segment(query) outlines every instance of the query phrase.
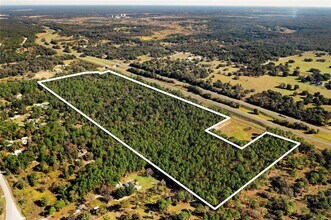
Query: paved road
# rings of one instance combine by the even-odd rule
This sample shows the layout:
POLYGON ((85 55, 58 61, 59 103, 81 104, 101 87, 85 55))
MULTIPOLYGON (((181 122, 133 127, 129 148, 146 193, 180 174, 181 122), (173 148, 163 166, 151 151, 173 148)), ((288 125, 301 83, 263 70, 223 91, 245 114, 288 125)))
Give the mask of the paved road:
MULTIPOLYGON (((281 114, 258 106, 248 103, 242 100, 239 100, 223 95, 207 90, 203 89, 204 88, 199 87, 200 90, 206 93, 210 93, 213 94, 213 95, 226 100, 233 101, 238 103, 242 106, 251 109, 258 109, 260 113, 263 113, 274 118, 283 119, 285 118, 278 116, 281 114)), ((318 129, 321 131, 323 131, 331 135, 331 130, 323 127, 316 126, 306 122, 287 116, 286 116, 285 120, 286 120, 292 123, 296 122, 298 123, 302 123, 310 127, 311 128, 318 129)), ((172 78, 167 78, 173 80, 177 85, 186 86, 190 86, 188 85, 190 84, 181 82, 172 78)))
POLYGON ((20 212, 17 207, 13 197, 11 193, 10 189, 7 182, 4 177, 3 174, 0 174, 0 184, 5 196, 6 204, 6 220, 18 220, 25 219, 20 213, 20 212))
MULTIPOLYGON (((240 105, 250 109, 258 109, 260 112, 270 116, 274 118, 283 119, 285 119, 279 116, 279 113, 263 108, 253 105, 244 101, 231 98, 230 97, 219 94, 200 88, 202 91, 206 92, 211 93, 223 99, 236 102, 240 104, 240 105)), ((105 63, 103 59, 100 59, 92 57, 86 56, 88 57, 79 57, 79 54, 73 51, 72 54, 76 55, 79 59, 92 63, 109 68, 110 66, 105 63)), ((329 134, 331 137, 331 130, 323 127, 319 127, 299 120, 288 116, 286 116, 286 120, 292 123, 296 122, 305 124, 311 128, 318 129, 329 134)), ((298 135, 307 139, 314 139, 314 141, 321 143, 325 143, 329 146, 331 146, 331 143, 321 139, 305 135, 305 134, 301 133, 298 135)), ((289 130, 293 132, 294 133, 298 134, 300 133, 296 131, 292 129, 284 129, 286 127, 282 126, 275 126, 275 123, 267 123, 269 127, 278 127, 282 128, 284 130, 289 130)), ((182 85, 180 86, 189 85, 186 83, 184 83, 172 78, 171 78, 175 83, 177 85, 182 85)), ((128 64, 121 62, 120 65, 124 67, 129 67, 129 64, 128 64)), ((247 119, 247 117, 251 119, 251 120, 255 120, 256 117, 252 118, 252 116, 248 117, 246 112, 245 116, 247 119)), ((156 80, 155 83, 160 84, 160 82, 163 86, 163 82, 156 80)), ((234 109, 230 107, 231 108, 227 110, 234 113, 234 109)), ((148 81, 149 81, 150 78, 141 77, 148 81)), ((235 114, 240 114, 244 112, 239 113, 239 109, 235 114)), ((42 42, 38 42, 38 41, 36 42, 45 46, 42 42)), ((63 52, 58 50, 56 50, 61 53, 63 52)), ((267 120, 260 120, 265 122, 267 120)), ((51 45, 47 46, 51 48, 51 45)))
MULTIPOLYGON (((177 80, 172 78, 167 78, 172 80, 176 83, 166 83, 155 79, 139 76, 140 77, 149 82, 160 84, 164 87, 176 91, 180 90, 184 95, 193 97, 199 101, 222 108, 240 117, 248 119, 256 123, 261 124, 266 127, 279 128, 285 131, 289 131, 298 136, 317 144, 320 149, 329 148, 331 147, 331 143, 325 140, 315 137, 307 135, 299 131, 279 125, 267 120, 256 117, 250 114, 221 103, 216 102, 211 100, 205 99, 200 96, 187 91, 182 88, 184 86, 189 86, 189 84, 181 82, 177 80)), ((234 99, 226 96, 222 95, 200 88, 203 92, 210 93, 214 95, 223 99, 236 102, 245 107, 252 109, 256 108, 262 113, 263 113, 274 118, 283 119, 279 115, 279 113, 268 110, 248 103, 241 100, 234 99)), ((286 120, 292 123, 296 122, 305 124, 311 128, 318 129, 327 133, 331 135, 331 130, 324 128, 312 125, 301 121, 297 119, 286 116, 286 120)), ((79 58, 81 59, 101 66, 110 67, 103 62, 95 59, 91 60, 89 57, 79 58)), ((121 71, 127 75, 136 76, 135 74, 121 71)), ((128 67, 128 64, 120 63, 120 65, 128 67)))
MULTIPOLYGON (((288 128, 260 118, 254 117, 250 114, 221 103, 216 102, 208 99, 204 99, 204 98, 198 95, 182 90, 180 90, 184 95, 189 96, 195 99, 211 106, 216 106, 226 110, 231 113, 235 115, 239 116, 239 118, 245 118, 258 124, 265 126, 265 127, 278 128, 285 131, 289 131, 298 136, 311 141, 315 143, 319 143, 322 147, 318 148, 323 149, 327 146, 331 147, 331 143, 327 141, 321 140, 321 139, 306 135, 293 129, 288 128)), ((178 91, 178 88, 176 88, 163 84, 161 85, 172 90, 178 91)), ((144 80, 155 83, 159 80, 152 80, 148 78, 145 78, 144 80)))

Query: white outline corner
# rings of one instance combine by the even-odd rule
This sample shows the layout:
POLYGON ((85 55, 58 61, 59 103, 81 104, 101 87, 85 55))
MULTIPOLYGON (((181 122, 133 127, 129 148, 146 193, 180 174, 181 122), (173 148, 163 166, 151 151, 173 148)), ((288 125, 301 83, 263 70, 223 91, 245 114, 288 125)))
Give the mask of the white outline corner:
POLYGON ((39 81, 37 83, 57 98, 59 99, 73 109, 91 122, 109 135, 124 146, 133 152, 166 176, 197 198, 211 208, 211 209, 216 210, 250 184, 273 166, 298 147, 301 144, 298 142, 281 136, 267 131, 257 137, 253 140, 243 146, 240 146, 210 131, 213 130, 212 129, 229 120, 230 117, 195 103, 159 89, 146 84, 139 81, 115 72, 108 70, 103 72, 98 71, 84 72, 67 75, 39 81), (100 74, 110 73, 136 83, 143 86, 182 101, 190 104, 220 116, 224 117, 225 119, 210 127, 204 130, 209 134, 217 138, 222 140, 231 145, 242 150, 250 145, 259 139, 266 135, 270 135, 290 142, 296 145, 284 154, 249 181, 233 193, 227 198, 216 206, 212 205, 174 178, 151 161, 131 147, 123 141, 103 127, 95 121, 71 104, 42 83, 63 79, 83 75, 92 74, 96 74, 96 73, 100 74))

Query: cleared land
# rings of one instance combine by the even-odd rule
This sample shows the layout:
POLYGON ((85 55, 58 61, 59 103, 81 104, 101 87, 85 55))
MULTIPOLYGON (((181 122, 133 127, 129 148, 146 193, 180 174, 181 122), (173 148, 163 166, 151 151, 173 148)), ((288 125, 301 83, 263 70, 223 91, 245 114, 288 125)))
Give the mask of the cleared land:
POLYGON ((311 51, 307 52, 303 52, 301 56, 299 55, 292 56, 284 58, 280 58, 276 63, 275 61, 275 65, 284 64, 290 60, 294 60, 294 63, 289 63, 290 68, 292 71, 297 67, 299 67, 301 72, 308 72, 309 68, 314 68, 318 69, 323 73, 330 73, 331 75, 331 67, 330 69, 331 63, 331 54, 330 56, 327 52, 317 51, 311 51), (325 53, 325 55, 322 55, 318 57, 317 58, 316 53, 325 53), (311 59, 314 61, 309 62, 303 61, 306 59, 311 59), (323 62, 317 61, 320 59, 324 59, 325 61, 323 62))
POLYGON ((222 120, 223 119, 209 112, 137 84, 129 82, 121 77, 110 74, 100 75, 84 75, 48 82, 47 86, 59 95, 82 111, 121 140, 122 140, 170 175, 213 205, 217 205, 221 201, 227 198, 234 192, 287 152, 294 149, 294 144, 284 140, 267 135, 243 150, 236 149, 232 146, 206 133, 204 129, 222 120))
MULTIPOLYGON (((284 94, 292 94, 293 92, 284 89, 274 88, 285 80, 289 80, 290 84, 299 84, 301 88, 297 91, 306 90, 312 92, 323 90, 322 94, 329 93, 325 88, 313 86, 308 83, 304 84, 297 81, 295 77, 274 77, 270 76, 254 77, 246 77, 242 76, 239 80, 234 80, 232 76, 227 76, 227 73, 239 70, 233 65, 227 66, 226 62, 215 60, 210 62, 200 62, 200 64, 208 64, 214 71, 211 76, 212 80, 215 81, 219 78, 223 82, 232 82, 232 84, 241 84, 246 89, 255 89, 255 93, 260 92, 264 90, 271 89, 278 91, 284 94), (218 69, 216 67, 220 64, 226 65, 218 69), (218 74, 219 71, 224 74, 218 74)), ((109 68, 117 65, 116 70, 127 75, 132 76, 132 73, 127 72, 128 65, 122 61, 118 60, 108 60, 89 56, 84 57, 79 57, 79 59, 109 68)), ((179 90, 189 96, 194 96, 192 93, 187 93, 183 83, 175 80, 174 84, 142 77, 146 80, 150 82, 156 83, 164 87, 179 90)), ((254 115, 245 115, 246 118, 253 119, 257 117, 261 124, 261 119, 265 120, 264 126, 275 127, 275 124, 271 124, 267 121, 272 121, 274 117, 278 115, 277 113, 272 116, 264 114, 254 115)), ((61 40, 65 40, 53 30, 49 28, 45 28, 45 33, 40 33, 35 43, 43 45, 45 44, 40 41, 43 35, 53 35, 53 37, 45 37, 49 41, 53 38, 61 40)), ((327 136, 325 132, 319 132, 324 134, 322 135, 309 134, 311 135, 304 134, 300 131, 290 129, 293 132, 300 136, 309 137, 313 136, 325 140, 327 136)), ((190 56, 195 57, 192 53, 177 53, 170 56, 173 59, 185 59, 190 56)), ((241 115, 252 111, 253 110, 240 107, 241 115)), ((313 142, 322 149, 326 146, 320 142, 313 142)), ((140 56, 141 61, 152 59, 148 56, 140 56)), ((56 50, 59 56, 64 53, 62 49, 56 50)), ((203 98, 195 96, 195 98, 200 101, 207 102, 203 98)), ((295 100, 299 101, 301 96, 294 96, 295 100)), ((330 106, 323 105, 322 107, 328 110, 330 106)), ((79 55, 78 53, 72 50, 71 54, 79 55)), ((224 96, 222 98, 230 100, 232 99, 224 96)), ((227 109, 231 112, 235 111, 235 109, 227 109)), ((213 105, 219 105, 218 103, 214 102, 213 105)), ((290 130, 288 128, 282 127, 286 130, 290 130)), ((240 104, 244 106, 245 102, 240 104)), ((264 110, 260 110, 260 112, 265 112, 264 110)), ((47 47, 51 47, 50 43, 47 47)), ((310 142, 311 139, 307 138, 310 142)), ((280 127, 277 124, 276 127, 280 127)), ((238 112, 234 114, 238 114, 238 112)))
MULTIPOLYGON (((271 89, 278 92, 282 93, 284 95, 292 95, 294 91, 278 88, 281 83, 290 84, 293 86, 297 84, 301 87, 295 91, 299 93, 306 90, 310 93, 314 94, 315 92, 319 92, 325 96, 330 97, 331 95, 331 91, 326 89, 325 87, 312 85, 308 83, 304 83, 297 81, 297 77, 291 76, 286 77, 276 76, 272 76, 266 75, 258 77, 240 76, 239 79, 234 79, 234 76, 229 76, 221 74, 214 74, 212 79, 215 83, 215 81, 220 80, 225 83, 225 82, 229 82, 232 84, 238 84, 242 85, 246 89, 255 89, 255 92, 250 94, 258 93, 271 89)), ((297 96, 298 99, 301 96, 297 96)))
MULTIPOLYGON (((282 76, 272 76, 266 75, 258 77, 245 76, 241 76, 236 79, 234 75, 228 76, 228 72, 236 72, 237 68, 231 67, 220 68, 219 71, 213 67, 217 66, 212 62, 211 62, 214 72, 210 77, 213 82, 220 80, 224 83, 228 82, 232 84, 238 84, 242 85, 246 89, 254 89, 255 91, 250 94, 258 93, 271 89, 278 92, 282 93, 284 95, 292 95, 294 91, 278 88, 281 83, 289 84, 293 86, 295 85, 299 85, 299 89, 295 91, 296 92, 299 93, 306 90, 310 93, 314 94, 315 92, 319 92, 323 95, 327 97, 331 97, 331 91, 326 89, 325 86, 318 86, 308 83, 303 83, 298 80, 298 77, 294 76, 280 77, 282 76)), ((324 53, 311 51, 309 52, 304 52, 301 56, 297 55, 279 59, 280 60, 274 63, 277 65, 284 64, 290 60, 294 60, 294 63, 289 63, 290 70, 293 71, 296 67, 300 68, 301 75, 308 75, 312 74, 308 72, 309 69, 314 68, 319 69, 323 73, 327 73, 331 74, 331 56, 324 52, 326 54, 319 57, 316 56, 316 53, 324 53), (311 62, 305 62, 304 59, 310 59, 314 60, 311 62), (318 59, 324 59, 326 62, 319 62, 318 59)), ((301 100, 301 96, 294 96, 293 98, 297 101, 301 100)), ((328 110, 330 106, 321 106, 328 110)))
POLYGON ((265 129, 256 127, 250 126, 247 124, 238 121, 233 119, 232 119, 222 124, 215 128, 217 131, 229 137, 234 137, 239 140, 243 141, 248 142, 254 139, 258 136, 265 132, 265 129))

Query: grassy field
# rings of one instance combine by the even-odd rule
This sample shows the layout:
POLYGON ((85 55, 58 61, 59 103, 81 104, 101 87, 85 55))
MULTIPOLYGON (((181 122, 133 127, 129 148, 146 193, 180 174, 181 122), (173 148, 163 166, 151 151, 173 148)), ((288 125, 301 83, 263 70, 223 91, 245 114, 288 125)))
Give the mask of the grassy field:
POLYGON ((121 182, 123 183, 132 180, 134 180, 138 181, 142 188, 142 190, 147 190, 151 188, 156 184, 160 182, 151 176, 146 176, 141 173, 136 172, 129 174, 129 175, 122 178, 121 177, 121 182))
POLYGON ((168 212, 175 214, 179 214, 182 210, 191 210, 191 211, 195 209, 189 205, 191 204, 187 203, 179 202, 176 206, 172 206, 172 205, 168 207, 168 212))
MULTIPOLYGON (((281 83, 289 84, 293 87, 295 85, 299 85, 299 89, 295 91, 299 93, 306 90, 310 93, 320 92, 322 94, 327 97, 331 97, 331 91, 327 89, 323 86, 310 85, 309 83, 303 83, 298 81, 297 77, 293 76, 283 77, 277 76, 277 77, 266 75, 258 77, 240 76, 239 79, 235 79, 235 76, 228 76, 227 72, 234 72, 238 69, 232 66, 226 71, 222 71, 223 68, 214 71, 210 78, 214 82, 220 79, 223 83, 228 82, 232 84, 238 84, 242 85, 246 89, 256 89, 252 94, 257 93, 271 89, 279 92, 285 95, 291 95, 295 92, 293 90, 289 90, 277 88, 281 83), (221 73, 217 72, 221 71, 221 73)), ((319 69, 324 73, 331 73, 331 68, 328 67, 331 66, 331 55, 325 55, 321 57, 316 57, 314 52, 304 52, 302 57, 298 56, 293 56, 285 58, 281 58, 276 64, 284 63, 289 60, 293 60, 296 62, 290 65, 290 67, 293 71, 298 65, 302 74, 311 74, 307 72, 310 68, 315 68, 319 69), (306 62, 302 61, 306 58, 312 58, 314 62, 306 62), (315 61, 318 59, 325 59, 325 62, 321 62, 315 61)), ((301 99, 300 95, 293 98, 297 101, 301 99)), ((322 106, 329 111, 330 107, 328 106, 322 106)))
POLYGON ((137 60, 137 61, 142 62, 143 62, 153 59, 153 58, 147 55, 141 55, 143 56, 139 56, 137 60))
POLYGON ((232 119, 222 124, 216 128, 218 131, 230 137, 233 137, 240 140, 247 141, 249 142, 257 136, 263 133, 265 130, 259 127, 255 126, 254 127, 234 119, 232 119))
MULTIPOLYGON (((240 69, 236 67, 233 64, 227 65, 228 64, 224 61, 217 60, 209 61, 203 61, 205 60, 199 62, 200 67, 201 66, 206 66, 206 68, 210 68, 214 71, 214 75, 213 73, 212 76, 218 74, 219 72, 225 74, 235 72, 240 69), (219 64, 223 64, 225 66, 217 68, 219 64)), ((186 59, 190 57, 193 59, 198 58, 202 58, 199 56, 197 56, 189 52, 180 52, 171 55, 170 58, 175 59, 186 59)))
POLYGON ((203 61, 198 64, 202 65, 206 65, 214 71, 214 74, 218 74, 221 73, 226 74, 235 72, 240 69, 235 66, 235 65, 231 63, 227 64, 227 62, 218 60, 215 60, 211 61, 203 61), (219 65, 224 65, 221 67, 217 68, 218 66, 219 65))
MULTIPOLYGON (((316 52, 314 51, 310 51, 308 52, 304 52, 301 56, 297 55, 284 58, 280 58, 277 62, 274 62, 278 65, 282 63, 283 64, 284 64, 290 60, 294 60, 296 62, 292 64, 289 64, 291 70, 293 71, 296 67, 300 67, 300 71, 302 72, 306 72, 311 68, 315 68, 321 70, 322 73, 330 73, 331 75, 331 67, 330 69, 331 63, 331 56, 326 53, 326 55, 320 57, 316 57, 316 52), (311 62, 306 62, 303 60, 307 58, 310 58, 314 60, 311 62), (325 59, 325 62, 318 62, 317 59, 325 59)), ((317 51, 320 52, 322 51, 317 51)))
POLYGON ((312 136, 325 140, 331 142, 331 137, 328 133, 321 131, 317 134, 312 134, 312 136))
POLYGON ((212 74, 215 76, 211 79, 214 81, 220 80, 225 83, 226 82, 233 84, 238 84, 242 85, 246 89, 255 89, 254 93, 258 93, 270 89, 280 92, 285 95, 289 95, 293 94, 293 90, 289 90, 278 88, 279 84, 283 83, 292 85, 292 87, 297 84, 301 87, 295 92, 300 92, 306 90, 311 93, 319 92, 326 96, 331 97, 331 91, 326 89, 325 87, 312 85, 308 83, 302 83, 297 80, 297 77, 292 76, 284 77, 276 76, 278 77, 266 75, 258 77, 240 76, 238 80, 234 79, 234 76, 228 76, 221 74, 212 74))
POLYGON ((179 52, 181 53, 176 53, 171 55, 170 58, 175 59, 186 59, 191 56, 192 57, 194 58, 196 56, 193 54, 188 52, 184 53, 185 52, 179 52))
MULTIPOLYGON (((45 27, 45 32, 39 33, 38 32, 36 40, 35 42, 39 45, 41 45, 48 48, 52 48, 53 50, 52 46, 54 46, 49 42, 53 39, 56 40, 60 46, 65 42, 69 42, 72 41, 72 38, 70 37, 61 36, 58 34, 53 30, 48 27, 45 27), (43 42, 42 43, 42 39, 45 39, 45 42, 43 42), (50 44, 46 45, 45 43, 46 42, 50 44)), ((59 56, 67 54, 68 53, 63 52, 63 48, 59 49, 53 49, 57 51, 57 54, 55 55, 59 56)), ((80 53, 76 53, 78 52, 72 50, 70 54, 74 55, 78 57, 79 57, 80 53)))
MULTIPOLYGON (((246 89, 256 89, 250 95, 271 89, 271 90, 279 92, 284 95, 288 95, 293 97, 295 101, 300 101, 303 97, 299 95, 293 96, 294 92, 300 93, 306 90, 313 95, 315 92, 319 92, 326 97, 331 97, 331 90, 327 90, 324 86, 319 86, 311 85, 308 83, 302 83, 297 80, 296 77, 291 76, 285 77, 277 77, 266 75, 258 77, 240 76, 238 80, 234 79, 234 76, 229 76, 221 74, 212 74, 215 76, 211 79, 214 81, 220 80, 224 83, 228 82, 232 84, 238 84, 242 85, 246 89), (300 86, 296 91, 283 89, 277 87, 280 83, 291 84, 293 88, 296 84, 300 86)), ((331 106, 325 105, 320 106, 328 111, 331 111, 331 106)), ((304 107, 315 107, 311 104, 304 107)))
POLYGON ((50 27, 45 27, 45 33, 41 33, 37 34, 37 40, 36 38, 37 43, 41 42, 41 39, 43 38, 46 40, 44 41, 50 42, 53 38, 53 40, 62 41, 69 41, 73 39, 70 37, 61 36, 57 34, 53 34, 55 31, 49 28, 50 27))
POLYGON ((240 106, 239 109, 244 112, 248 113, 252 115, 254 115, 254 116, 267 121, 271 121, 275 119, 272 117, 261 113, 257 115, 253 113, 252 109, 246 108, 244 106, 240 106))
POLYGON ((163 26, 163 28, 162 30, 154 31, 151 35, 145 36, 140 36, 139 39, 143 41, 160 40, 164 39, 165 38, 170 35, 175 34, 191 34, 192 32, 191 30, 187 28, 183 28, 179 23, 180 22, 173 22, 167 23, 158 21, 158 23, 155 23, 155 24, 163 26))
MULTIPOLYGON (((39 45, 41 45, 48 48, 52 48, 53 45, 52 44, 46 45, 45 42, 42 42, 42 39, 46 39, 44 40, 48 43, 50 43, 51 39, 55 39, 58 40, 60 36, 56 34, 53 34, 54 30, 51 29, 47 27, 44 28, 45 32, 43 33, 39 33, 37 34, 36 43, 39 45)), ((56 49, 57 53, 56 55, 59 56, 64 55, 63 49, 56 49)))
MULTIPOLYGON (((215 81, 219 79, 223 82, 229 82, 233 84, 239 83, 245 88, 249 89, 254 88, 256 93, 270 89, 281 92, 283 94, 291 95, 294 91, 276 88, 280 83, 288 83, 292 85, 298 84, 300 87, 297 91, 307 90, 312 93, 319 91, 320 92, 327 97, 331 96, 330 92, 324 87, 319 86, 319 87, 311 85, 298 82, 296 78, 291 76, 287 77, 274 77, 270 76, 254 77, 248 77, 242 76, 237 80, 233 79, 235 76, 227 76, 229 72, 234 72, 238 70, 232 63, 230 66, 221 67, 218 69, 215 68, 220 64, 226 65, 225 61, 214 60, 210 62, 203 61, 199 63, 200 65, 205 64, 209 65, 215 71, 211 75, 212 81, 215 81), (219 71, 223 74, 218 74, 219 71)), ((78 58, 98 65, 103 66, 113 67, 114 65, 118 65, 116 70, 125 74, 131 75, 131 73, 127 72, 128 64, 120 60, 109 60, 88 56, 86 57, 78 58)), ((193 54, 187 53, 177 53, 170 56, 174 59, 180 58, 181 59, 186 59, 189 55, 194 56, 193 54)), ((164 82, 158 81, 157 83, 162 86, 174 88, 179 89, 185 89, 178 85, 171 85, 164 82)), ((254 116, 267 121, 271 121, 274 119, 264 114, 254 115, 254 116)), ((50 41, 53 30, 47 28, 46 31, 47 37, 50 41)), ((150 56, 140 56, 140 62, 150 59, 150 56)), ((241 107, 240 106, 240 110, 247 113, 251 113, 252 110, 241 107)), ((321 138, 325 140, 326 135, 320 133, 315 137, 321 138)), ((331 106, 321 106, 327 110, 331 110, 331 106)), ((64 54, 62 50, 57 50, 58 55, 64 54)), ((297 101, 301 99, 300 95, 293 98, 297 101)), ((79 54, 72 50, 73 54, 79 57, 79 54)), ((100 72, 105 69, 100 68, 100 72)), ((39 38, 39 43, 42 43, 39 38)), ((249 126, 249 123, 244 123, 249 126)), ((38 37, 36 40, 38 44, 38 37)), ((307 107, 311 107, 309 104, 307 107)), ((314 134, 309 136, 315 136, 314 134)), ((149 79, 146 81, 150 81, 149 79)))

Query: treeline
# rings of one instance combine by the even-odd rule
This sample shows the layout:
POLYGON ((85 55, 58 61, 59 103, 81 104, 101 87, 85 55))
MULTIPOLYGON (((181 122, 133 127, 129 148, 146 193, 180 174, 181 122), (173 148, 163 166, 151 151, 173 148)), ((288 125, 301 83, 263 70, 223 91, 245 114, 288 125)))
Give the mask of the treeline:
POLYGON ((206 99, 209 99, 223 104, 228 105, 234 108, 239 108, 240 106, 240 104, 236 102, 227 100, 226 99, 222 99, 217 97, 211 97, 213 96, 209 93, 205 93, 200 89, 198 87, 192 86, 188 86, 188 91, 199 95, 206 99))
POLYGON ((280 76, 284 77, 291 76, 299 76, 300 74, 300 69, 295 68, 292 72, 290 69, 289 62, 284 63, 286 64, 282 64, 277 65, 273 62, 269 62, 263 65, 259 64, 251 64, 247 66, 242 66, 238 72, 238 74, 246 76, 254 76, 256 77, 265 75, 276 76, 280 76))
POLYGON ((57 65, 64 65, 64 60, 68 60, 76 57, 73 55, 55 56, 51 56, 55 54, 55 51, 46 48, 42 48, 46 50, 48 55, 44 55, 27 57, 25 60, 17 63, 9 64, 4 64, 0 70, 0 78, 3 78, 13 76, 20 76, 25 75, 28 73, 36 73, 42 70, 51 70, 57 65))
MULTIPOLYGON (((89 115, 99 123, 146 157, 150 158, 153 162, 213 204, 217 204, 220 199, 224 199, 241 186, 255 174, 251 170, 258 171, 292 147, 291 143, 270 136, 260 139, 258 143, 242 151, 238 150, 224 142, 205 133, 204 129, 220 121, 222 119, 201 109, 146 88, 111 74, 92 75, 70 78, 70 80, 48 82, 47 86, 69 101, 74 101, 77 108, 89 115), (232 167, 233 161, 237 162, 238 166, 232 167), (208 165, 204 161, 209 161, 208 165), (102 105, 96 103, 103 103, 102 105)), ((80 191, 86 183, 90 187, 97 186, 103 182, 103 176, 99 174, 97 170, 93 177, 86 174, 79 179, 82 185, 77 182, 74 187, 74 191, 80 191)), ((113 172, 104 162, 103 169, 113 172)), ((78 194, 85 194, 84 190, 78 194)))
MULTIPOLYGON (((18 18, 11 18, 7 19, 1 19, 1 25, 0 40, 2 44, 1 44, 0 48, 7 51, 14 51, 19 48, 21 47, 23 48, 27 48, 34 45, 35 37, 37 33, 42 31, 42 28, 40 26, 32 24, 32 22, 27 19, 23 21, 18 18), (26 42, 22 45, 24 38, 27 38, 26 42)), ((1 63, 6 62, 15 62, 13 61, 0 59, 1 63)))
POLYGON ((170 55, 170 52, 165 50, 163 47, 159 47, 157 43, 153 42, 149 42, 141 41, 142 42, 137 42, 133 44, 123 44, 120 46, 113 46, 112 44, 108 45, 98 44, 97 46, 91 45, 86 46, 88 47, 83 47, 73 46, 73 49, 80 53, 82 53, 89 56, 93 56, 99 58, 103 58, 111 60, 115 59, 126 60, 136 60, 140 56, 144 55, 148 55, 152 57, 157 58, 165 56, 170 55))
POLYGON ((300 130, 304 130, 307 132, 305 133, 311 134, 315 134, 319 133, 319 132, 318 128, 317 130, 313 129, 306 125, 302 123, 298 122, 296 122, 292 123, 286 120, 276 119, 274 119, 273 122, 280 125, 288 127, 294 129, 300 130))
POLYGON ((331 90, 331 81, 330 81, 326 83, 325 82, 325 87, 329 90, 331 90))
POLYGON ((136 62, 131 64, 132 67, 141 69, 161 75, 166 76, 171 78, 175 78, 182 81, 184 80, 189 81, 196 79, 204 78, 208 77, 212 70, 199 66, 192 62, 178 59, 174 60, 168 58, 166 59, 155 59, 143 62, 142 64, 136 62))
POLYGON ((321 82, 330 80, 331 77, 330 74, 326 73, 320 73, 322 72, 318 69, 312 68, 307 71, 313 73, 310 75, 305 76, 301 76, 300 75, 299 80, 304 83, 306 82, 310 82, 312 84, 316 84, 321 83, 321 82))
POLYGON ((0 49, 1 50, 0 55, 0 64, 16 62, 23 61, 30 56, 31 53, 33 53, 35 44, 35 36, 37 33, 42 31, 42 28, 37 25, 32 24, 32 22, 26 19, 22 21, 16 18, 10 18, 8 19, 1 19, 1 23, 0 42, 1 42, 0 49), (23 42, 26 37, 25 43, 23 42))
POLYGON ((300 93, 301 96, 303 96, 303 101, 305 105, 312 103, 317 106, 326 105, 331 105, 331 98, 326 97, 319 92, 314 92, 316 93, 312 94, 305 90, 300 93))
POLYGON ((264 108, 284 114, 316 125, 324 125, 328 123, 331 118, 331 113, 327 111, 320 107, 309 108, 305 108, 302 101, 295 102, 293 98, 289 96, 282 96, 282 94, 271 90, 268 90, 261 93, 254 94, 246 99, 249 103, 260 106, 264 108))
POLYGON ((127 71, 138 75, 141 76, 145 77, 152 78, 162 81, 170 83, 173 83, 174 81, 170 79, 167 79, 158 75, 155 73, 153 73, 139 69, 135 68, 131 68, 131 67, 127 69, 127 71))
MULTIPOLYGON (((197 86, 203 89, 209 90, 216 93, 228 96, 233 98, 240 99, 246 96, 252 90, 245 90, 240 84, 232 85, 229 83, 223 83, 219 80, 213 83, 209 78, 208 80, 200 79, 209 76, 208 72, 204 67, 196 66, 194 63, 185 61, 165 59, 167 60, 155 60, 147 61, 143 63, 133 63, 129 65, 132 67, 146 72, 150 72, 150 74, 156 74, 167 77, 176 79, 180 81, 188 83, 193 86, 197 86), (190 69, 195 69, 195 71, 193 70, 190 69)), ((130 70, 134 73, 139 71, 131 68, 130 70)))
POLYGON ((281 125, 295 129, 302 130, 308 130, 309 128, 308 126, 302 123, 295 122, 293 123, 288 122, 290 121, 278 119, 274 119, 273 122, 274 122, 281 125))

